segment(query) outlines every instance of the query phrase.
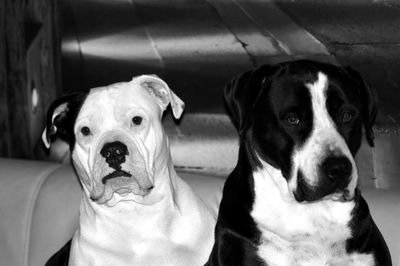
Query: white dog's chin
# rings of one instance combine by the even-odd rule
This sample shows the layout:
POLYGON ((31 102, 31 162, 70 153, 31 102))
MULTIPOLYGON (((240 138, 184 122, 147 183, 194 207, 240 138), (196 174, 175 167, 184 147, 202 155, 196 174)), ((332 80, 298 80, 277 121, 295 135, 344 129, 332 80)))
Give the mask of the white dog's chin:
POLYGON ((150 175, 147 170, 142 167, 134 167, 127 169, 111 170, 107 168, 107 171, 103 171, 93 177, 90 189, 90 199, 99 204, 110 204, 115 205, 115 202, 126 199, 131 200, 132 199, 139 202, 143 202, 142 198, 146 198, 152 191, 153 185, 150 175), (131 193, 134 196, 130 196, 131 193))
POLYGON ((134 203, 144 205, 151 205, 157 202, 156 198, 150 197, 151 191, 145 195, 141 195, 135 194, 131 191, 129 192, 115 192, 112 197, 108 201, 104 202, 104 205, 108 207, 113 207, 117 205, 118 203, 119 205, 126 204, 130 204, 134 203))

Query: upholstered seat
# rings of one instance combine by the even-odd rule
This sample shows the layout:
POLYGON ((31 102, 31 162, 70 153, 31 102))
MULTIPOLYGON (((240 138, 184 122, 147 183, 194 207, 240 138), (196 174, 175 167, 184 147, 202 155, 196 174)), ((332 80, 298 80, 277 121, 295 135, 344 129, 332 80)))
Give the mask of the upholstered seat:
MULTIPOLYGON (((63 164, 20 160, 0 159, 0 266, 40 266, 71 237, 77 225, 79 205, 81 197, 81 187, 71 166, 63 164)), ((388 190, 369 190, 362 191, 369 204, 373 216, 388 244, 393 258, 393 265, 400 265, 400 191, 388 190)), ((196 174, 178 173, 217 215, 218 204, 220 200, 224 180, 217 177, 196 174)))

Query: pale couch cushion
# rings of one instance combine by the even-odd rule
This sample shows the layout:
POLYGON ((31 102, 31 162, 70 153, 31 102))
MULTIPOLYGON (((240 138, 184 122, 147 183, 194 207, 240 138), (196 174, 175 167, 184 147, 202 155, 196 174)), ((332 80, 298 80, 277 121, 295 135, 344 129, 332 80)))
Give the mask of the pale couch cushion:
POLYGON ((82 196, 82 192, 80 184, 71 167, 65 164, 63 167, 56 170, 53 175, 49 176, 42 186, 42 188, 36 199, 35 209, 32 218, 29 259, 30 265, 43 265, 48 258, 66 243, 71 237, 77 226, 79 214, 79 206, 82 196))
MULTIPOLYGON (((48 258, 62 246, 72 235, 77 225, 78 219, 79 202, 82 196, 80 185, 71 166, 43 162, 0 159, 0 265, 9 266, 42 266, 48 258)), ((369 204, 373 217, 388 243, 393 259, 393 265, 400 265, 400 230, 398 224, 400 220, 400 191, 386 190, 364 190, 363 194, 369 204)), ((210 208, 217 215, 219 201, 224 180, 216 177, 196 174, 178 173, 194 190, 210 208)))
POLYGON ((35 200, 42 187, 42 185, 52 173, 58 169, 61 165, 41 162, 35 162, 15 160, 6 160, 0 159, 0 254, 0 265, 8 265, 12 266, 25 265, 29 265, 28 258, 29 249, 30 249, 29 241, 32 226, 31 222, 36 202, 35 200))

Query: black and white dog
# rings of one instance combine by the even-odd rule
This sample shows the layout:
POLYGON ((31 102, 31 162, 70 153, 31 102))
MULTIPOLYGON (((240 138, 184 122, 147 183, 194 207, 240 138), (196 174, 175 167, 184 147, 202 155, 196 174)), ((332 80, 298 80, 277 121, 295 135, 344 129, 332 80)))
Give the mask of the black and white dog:
POLYGON ((239 131, 240 143, 238 163, 226 182, 215 232, 215 243, 207 265, 280 265, 284 266, 299 265, 315 266, 376 265, 382 266, 391 265, 391 259, 386 243, 371 217, 367 204, 357 188, 358 175, 354 157, 361 144, 363 124, 369 145, 373 146, 373 133, 372 128, 377 112, 373 90, 365 84, 360 75, 349 67, 343 68, 328 64, 305 60, 276 64, 275 66, 265 65, 253 71, 246 72, 229 83, 225 89, 225 100, 233 121, 239 131))

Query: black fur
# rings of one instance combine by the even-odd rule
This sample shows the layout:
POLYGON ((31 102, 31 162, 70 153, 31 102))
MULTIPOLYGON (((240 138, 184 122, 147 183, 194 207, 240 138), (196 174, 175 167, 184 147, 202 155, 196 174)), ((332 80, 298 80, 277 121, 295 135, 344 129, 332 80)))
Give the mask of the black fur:
POLYGON ((361 195, 359 190, 357 190, 356 202, 356 206, 353 211, 352 218, 350 222, 350 226, 352 233, 352 238, 348 240, 346 244, 346 248, 348 253, 354 252, 367 253, 373 253, 375 257, 376 265, 379 266, 390 266, 392 265, 390 253, 386 244, 379 230, 373 220, 370 214, 368 205, 364 199, 361 195))
POLYGON ((377 96, 375 91, 372 87, 368 85, 358 72, 354 70, 350 67, 346 67, 345 69, 349 76, 356 82, 360 95, 360 97, 363 103, 363 112, 364 126, 367 139, 368 143, 373 147, 375 142, 373 142, 374 138, 373 128, 372 128, 377 116, 378 111, 377 108, 377 96))
POLYGON ((241 143, 240 147, 238 163, 224 185, 223 196, 219 209, 219 213, 215 233, 215 243, 209 260, 206 265, 243 265, 260 266, 264 264, 260 258, 256 255, 257 245, 259 243, 260 232, 250 214, 254 198, 254 185, 251 176, 252 170, 255 165, 248 159, 252 157, 250 150, 253 147, 248 147, 245 143, 241 143))
POLYGON ((46 134, 47 141, 50 143, 53 137, 57 136, 69 143, 71 151, 75 144, 74 124, 78 114, 87 96, 87 93, 77 93, 65 96, 64 96, 54 101, 49 108, 47 113, 46 134), (53 115, 56 109, 63 104, 67 104, 65 109, 53 118, 53 115))
POLYGON ((72 240, 69 240, 60 250, 53 255, 52 256, 46 263, 45 266, 68 266, 69 262, 70 251, 71 245, 72 240))

